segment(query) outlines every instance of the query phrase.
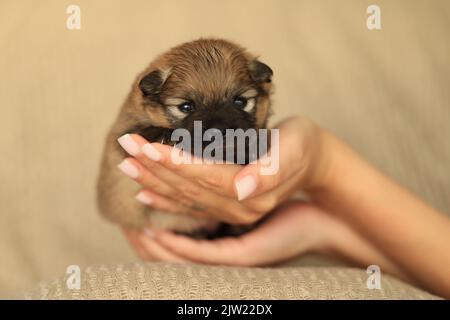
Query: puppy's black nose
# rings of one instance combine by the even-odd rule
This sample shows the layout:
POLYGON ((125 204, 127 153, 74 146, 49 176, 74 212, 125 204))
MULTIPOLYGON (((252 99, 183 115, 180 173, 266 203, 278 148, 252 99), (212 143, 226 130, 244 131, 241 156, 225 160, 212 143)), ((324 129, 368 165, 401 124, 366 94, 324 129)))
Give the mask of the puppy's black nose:
POLYGON ((212 130, 216 130, 222 134, 224 136, 226 135, 226 131, 227 129, 231 129, 235 130, 237 128, 234 126, 232 126, 223 122, 219 121, 215 121, 213 122, 209 122, 205 128, 204 129, 205 131, 209 129, 212 130))

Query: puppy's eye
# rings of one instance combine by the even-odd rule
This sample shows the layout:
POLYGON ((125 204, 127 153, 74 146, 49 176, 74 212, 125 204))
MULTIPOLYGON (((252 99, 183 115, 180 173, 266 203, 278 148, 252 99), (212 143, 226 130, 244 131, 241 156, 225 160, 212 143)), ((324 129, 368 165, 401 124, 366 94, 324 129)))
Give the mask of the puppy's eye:
POLYGON ((247 105, 248 100, 244 97, 236 97, 235 99, 234 97, 233 103, 236 107, 240 109, 244 109, 247 105))
POLYGON ((235 107, 246 112, 250 112, 254 109, 256 102, 256 98, 254 97, 248 97, 240 96, 233 99, 233 103, 235 107))
POLYGON ((186 102, 179 105, 178 104, 178 108, 181 112, 185 113, 189 113, 194 111, 195 109, 194 104, 190 102, 186 102))

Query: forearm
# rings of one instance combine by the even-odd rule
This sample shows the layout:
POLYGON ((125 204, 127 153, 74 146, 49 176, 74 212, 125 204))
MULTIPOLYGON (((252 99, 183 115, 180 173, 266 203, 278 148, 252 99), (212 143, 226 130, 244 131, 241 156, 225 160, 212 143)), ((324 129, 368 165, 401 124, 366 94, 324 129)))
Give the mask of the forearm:
POLYGON ((374 168, 355 153, 347 146, 332 135, 326 134, 327 149, 330 153, 330 169, 322 185, 311 191, 311 195, 315 201, 329 210, 341 215, 344 220, 354 227, 381 251, 421 283, 437 293, 450 298, 450 250, 446 244, 450 244, 450 219, 432 208, 374 168))
POLYGON ((334 213, 326 212, 327 219, 322 219, 321 227, 323 228, 324 236, 323 246, 319 248, 318 252, 344 260, 366 268, 370 265, 378 265, 382 271, 395 276, 405 281, 414 282, 406 271, 388 257, 381 251, 349 225, 341 220, 333 217, 334 213))

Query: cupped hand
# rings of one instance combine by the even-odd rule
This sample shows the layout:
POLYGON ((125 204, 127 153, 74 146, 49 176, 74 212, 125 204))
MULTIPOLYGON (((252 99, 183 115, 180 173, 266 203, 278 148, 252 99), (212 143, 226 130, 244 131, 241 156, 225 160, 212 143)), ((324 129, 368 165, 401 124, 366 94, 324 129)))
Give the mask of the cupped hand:
MULTIPOLYGON (((213 218, 220 221, 236 224, 250 224, 260 219, 299 189, 307 190, 319 186, 323 181, 328 169, 328 157, 321 129, 309 120, 301 117, 293 117, 279 124, 279 140, 272 143, 270 155, 274 170, 268 175, 262 174, 267 165, 263 160, 268 160, 264 157, 253 163, 243 166, 232 164, 218 164, 174 163, 172 156, 173 147, 157 143, 151 143, 138 135, 125 135, 118 140, 131 157, 125 160, 127 168, 131 165, 135 168, 132 178, 142 185, 143 189, 136 198, 143 203, 157 209, 174 213, 213 218)), ((125 167, 123 162, 118 168, 125 167)))
POLYGON ((330 217, 324 211, 312 205, 298 201, 290 201, 277 208, 270 216, 254 229, 240 237, 228 237, 215 240, 197 240, 187 236, 177 235, 168 231, 158 231, 154 233, 148 231, 124 230, 127 237, 132 245, 143 260, 156 260, 181 263, 190 261, 200 263, 245 266, 257 266, 271 264, 285 260, 307 252, 318 252, 326 249, 328 241, 325 229, 329 224, 330 217))

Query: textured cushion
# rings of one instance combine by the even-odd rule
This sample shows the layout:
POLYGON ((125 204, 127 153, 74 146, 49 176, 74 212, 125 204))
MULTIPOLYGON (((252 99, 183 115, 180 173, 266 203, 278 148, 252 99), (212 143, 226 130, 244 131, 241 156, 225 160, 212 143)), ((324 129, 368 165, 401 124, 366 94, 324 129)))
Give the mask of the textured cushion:
POLYGON ((436 299, 436 297, 388 276, 381 276, 381 289, 368 289, 366 283, 368 276, 364 270, 340 267, 326 267, 266 268, 244 268, 197 265, 193 264, 185 265, 162 263, 134 263, 111 266, 102 265, 86 268, 81 274, 81 285, 80 290, 68 289, 66 283, 66 276, 42 285, 36 290, 27 294, 26 297, 32 299, 436 299))

